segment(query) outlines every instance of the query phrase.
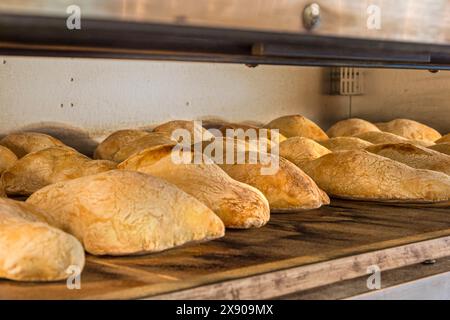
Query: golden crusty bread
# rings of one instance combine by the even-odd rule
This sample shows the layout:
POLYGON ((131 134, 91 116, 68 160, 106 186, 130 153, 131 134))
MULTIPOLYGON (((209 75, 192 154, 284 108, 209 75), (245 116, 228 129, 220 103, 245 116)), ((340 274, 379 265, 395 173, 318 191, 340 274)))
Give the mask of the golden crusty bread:
POLYGON ((428 141, 433 142, 441 138, 441 134, 439 132, 432 128, 416 121, 408 119, 396 119, 391 121, 383 123, 376 123, 376 125, 380 130, 398 135, 410 140, 415 140, 428 141))
POLYGON ((390 202, 421 203, 448 202, 450 198, 450 176, 440 172, 412 168, 399 162, 362 150, 351 150, 334 152, 304 164, 303 168, 308 175, 312 177, 317 184, 330 195, 341 198, 359 200, 390 202))
POLYGON ((75 266, 82 270, 85 262, 84 249, 78 240, 74 237, 49 225, 42 220, 43 212, 29 204, 9 199, 0 198, 0 278, 21 281, 53 281, 66 279, 70 276, 69 267, 75 266))
POLYGON ((320 144, 311 139, 303 137, 292 137, 281 143, 279 147, 279 155, 284 158, 290 161, 296 165, 301 168, 303 163, 309 161, 316 159, 322 156, 331 152, 331 151, 324 147, 320 144))
POLYGON ((29 195, 38 190, 50 184, 77 178, 102 172, 114 169, 116 167, 116 163, 106 160, 93 160, 73 150, 61 147, 53 147, 30 153, 20 159, 11 167, 2 173, 1 180, 7 194, 10 195, 29 195))
POLYGON ((109 160, 114 161, 114 155, 123 147, 144 136, 149 135, 149 132, 141 130, 126 129, 122 130, 116 131, 111 134, 104 140, 98 145, 94 152, 94 159, 98 159, 109 160))
MULTIPOLYGON (((267 136, 263 136, 264 139, 268 139, 272 141, 276 141, 276 140, 275 136, 272 137, 273 134, 272 129, 262 128, 261 128, 254 126, 245 124, 233 123, 229 123, 220 127, 220 130, 224 138, 225 136, 226 138, 226 131, 230 129, 233 130, 239 130, 239 129, 244 131, 244 133, 248 130, 255 130, 256 134, 256 138, 258 138, 264 133, 260 130, 264 129, 267 130, 266 135, 267 136)), ((287 139, 285 136, 278 132, 278 143, 282 143, 281 142, 286 140, 287 139)), ((246 139, 248 139, 247 136, 246 139)))
POLYGON ((122 162, 134 154, 139 152, 147 148, 155 147, 160 146, 174 146, 178 143, 176 141, 172 140, 169 134, 164 132, 150 132, 150 133, 127 144, 122 147, 115 153, 112 160, 118 163, 122 162))
POLYGON ((446 143, 450 143, 450 133, 448 134, 447 134, 443 136, 439 139, 434 142, 437 144, 446 143))
POLYGON ((3 183, 2 184, 0 180, 0 198, 7 198, 6 192, 4 188, 3 183))
MULTIPOLYGON (((255 164, 245 163, 241 164, 237 163, 233 164, 218 164, 224 171, 234 179, 252 186, 260 190, 268 199, 270 208, 272 212, 286 212, 315 209, 325 205, 329 204, 329 198, 323 191, 318 188, 315 182, 298 167, 286 159, 279 157, 279 167, 276 173, 264 175, 261 170, 270 166, 259 162, 255 164)), ((277 161, 273 157, 271 161, 277 161)))
POLYGON ((7 169, 14 165, 14 164, 18 159, 16 155, 10 150, 4 146, 0 146, 0 174, 1 174, 7 169))
POLYGON ((427 169, 435 171, 439 171, 450 175, 450 156, 427 148, 405 143, 399 144, 386 144, 376 145, 366 148, 367 151, 400 162, 417 169, 427 169))
POLYGON ((373 132, 368 132, 356 135, 355 137, 368 141, 374 144, 378 144, 399 143, 410 143, 415 145, 427 147, 434 144, 434 143, 430 141, 420 140, 410 140, 400 136, 387 132, 377 132, 371 131, 373 132))
POLYGON ((434 145, 427 148, 449 155, 450 155, 450 143, 441 143, 434 145))
POLYGON ((70 148, 63 143, 59 140, 49 135, 41 133, 29 132, 22 132, 18 133, 13 133, 6 136, 0 141, 0 145, 4 146, 14 152, 19 159, 29 153, 39 151, 51 147, 59 146, 62 147, 70 148))
POLYGON ((328 149, 333 152, 335 151, 352 150, 359 150, 364 149, 373 145, 373 143, 359 138, 353 137, 334 137, 324 141, 319 141, 320 144, 328 149))
MULTIPOLYGON (((132 156, 118 166, 123 169, 140 171, 163 179, 175 185, 187 193, 193 196, 213 210, 221 219, 227 228, 255 228, 263 226, 269 221, 270 211, 268 201, 259 190, 231 178, 219 167, 213 163, 175 163, 171 155, 172 147, 157 147, 144 150, 132 156)), ((191 157, 191 152, 184 152, 179 154, 191 157)))
POLYGON ((190 133, 191 137, 191 143, 188 144, 194 143, 194 136, 198 136, 202 140, 209 140, 214 137, 211 133, 200 125, 194 125, 194 121, 182 120, 173 120, 159 125, 153 129, 153 132, 159 132, 169 134, 167 135, 172 136, 173 132, 178 129, 182 129, 186 130, 190 133))
POLYGON ((353 118, 349 119, 343 120, 336 123, 327 131, 327 135, 331 138, 336 137, 348 136, 352 136, 363 133, 372 131, 379 132, 380 130, 373 124, 365 120, 357 118, 353 118))
POLYGON ((44 211, 46 220, 49 224, 72 234, 80 240, 87 252, 96 255, 125 255, 142 254, 161 251, 193 241, 203 241, 224 236, 224 224, 212 211, 199 201, 168 182, 139 172, 123 170, 113 170, 107 172, 58 183, 46 187, 36 192, 27 199, 27 203, 33 204, 44 211))
POLYGON ((328 137, 324 131, 316 124, 312 121, 305 117, 300 115, 288 115, 273 120, 263 127, 273 129, 278 129, 281 134, 288 138, 298 136, 309 138, 318 141, 320 141, 328 139, 328 137))

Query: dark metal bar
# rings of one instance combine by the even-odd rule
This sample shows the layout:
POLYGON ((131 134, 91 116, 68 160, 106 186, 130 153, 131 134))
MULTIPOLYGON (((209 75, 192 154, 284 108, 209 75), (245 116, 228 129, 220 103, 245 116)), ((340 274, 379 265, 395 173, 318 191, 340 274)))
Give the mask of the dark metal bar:
POLYGON ((62 57, 86 57, 130 59, 178 60, 233 63, 313 66, 342 66, 419 69, 450 69, 450 46, 368 40, 360 39, 337 38, 289 33, 276 33, 253 31, 194 27, 171 25, 88 19, 83 20, 82 30, 71 31, 66 28, 65 19, 56 17, 22 16, 0 14, 0 55, 24 55, 62 57))

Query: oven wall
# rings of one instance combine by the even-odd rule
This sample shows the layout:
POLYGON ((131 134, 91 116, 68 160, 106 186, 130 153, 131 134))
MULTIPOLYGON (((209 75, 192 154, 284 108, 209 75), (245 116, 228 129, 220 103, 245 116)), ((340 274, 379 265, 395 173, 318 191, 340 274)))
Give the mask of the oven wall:
POLYGON ((19 57, 0 57, 0 105, 3 113, 0 119, 0 134, 22 129, 35 130, 51 133, 71 144, 78 143, 92 149, 96 142, 113 130, 132 127, 150 127, 172 119, 219 119, 233 121, 248 121, 264 123, 281 115, 300 113, 309 117, 325 127, 337 120, 348 115, 347 97, 336 97, 331 101, 324 99, 326 76, 324 69, 291 67, 261 66, 250 68, 243 65, 146 61, 19 57))
POLYGON ((437 73, 432 73, 427 70, 417 70, 367 69, 365 72, 365 94, 361 96, 355 96, 351 97, 351 115, 373 121, 388 121, 395 118, 410 118, 427 124, 444 134, 450 133, 450 71, 440 71, 437 73))
POLYGON ((351 116, 364 118, 373 121, 383 121, 399 117, 412 118, 428 124, 445 133, 450 132, 450 72, 431 73, 426 71, 364 69, 365 81, 365 94, 361 96, 329 96, 328 68, 273 66, 261 66, 250 68, 243 65, 177 62, 23 57, 0 57, 0 135, 17 130, 32 130, 50 133, 86 153, 92 152, 99 140, 112 131, 123 128, 138 127, 150 128, 160 123, 173 119, 185 119, 242 121, 264 123, 281 115, 292 114, 302 114, 315 121, 326 130, 334 122, 351 116))

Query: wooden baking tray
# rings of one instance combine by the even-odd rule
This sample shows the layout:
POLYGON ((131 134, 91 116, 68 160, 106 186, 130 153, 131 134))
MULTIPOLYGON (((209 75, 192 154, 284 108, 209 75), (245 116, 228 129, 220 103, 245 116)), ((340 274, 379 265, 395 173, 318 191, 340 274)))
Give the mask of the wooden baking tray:
POLYGON ((138 298, 179 299, 261 299, 272 298, 332 283, 365 275, 369 266, 376 264, 384 271, 450 255, 450 208, 401 207, 352 201, 333 200, 331 206, 307 212, 272 215, 270 223, 261 229, 249 230, 228 230, 224 238, 210 242, 182 247, 157 254, 135 257, 101 257, 87 256, 87 266, 81 275, 81 290, 68 290, 65 282, 45 283, 24 283, 0 280, 0 299, 133 299, 138 298))

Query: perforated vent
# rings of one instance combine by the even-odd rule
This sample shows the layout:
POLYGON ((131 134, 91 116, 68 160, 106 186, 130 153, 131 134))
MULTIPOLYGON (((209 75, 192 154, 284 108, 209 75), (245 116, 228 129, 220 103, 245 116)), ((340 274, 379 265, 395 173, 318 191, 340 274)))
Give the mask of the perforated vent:
POLYGON ((355 95, 359 95, 363 94, 364 90, 363 85, 363 72, 360 68, 342 67, 338 67, 334 68, 331 68, 331 94, 348 96, 355 95))

